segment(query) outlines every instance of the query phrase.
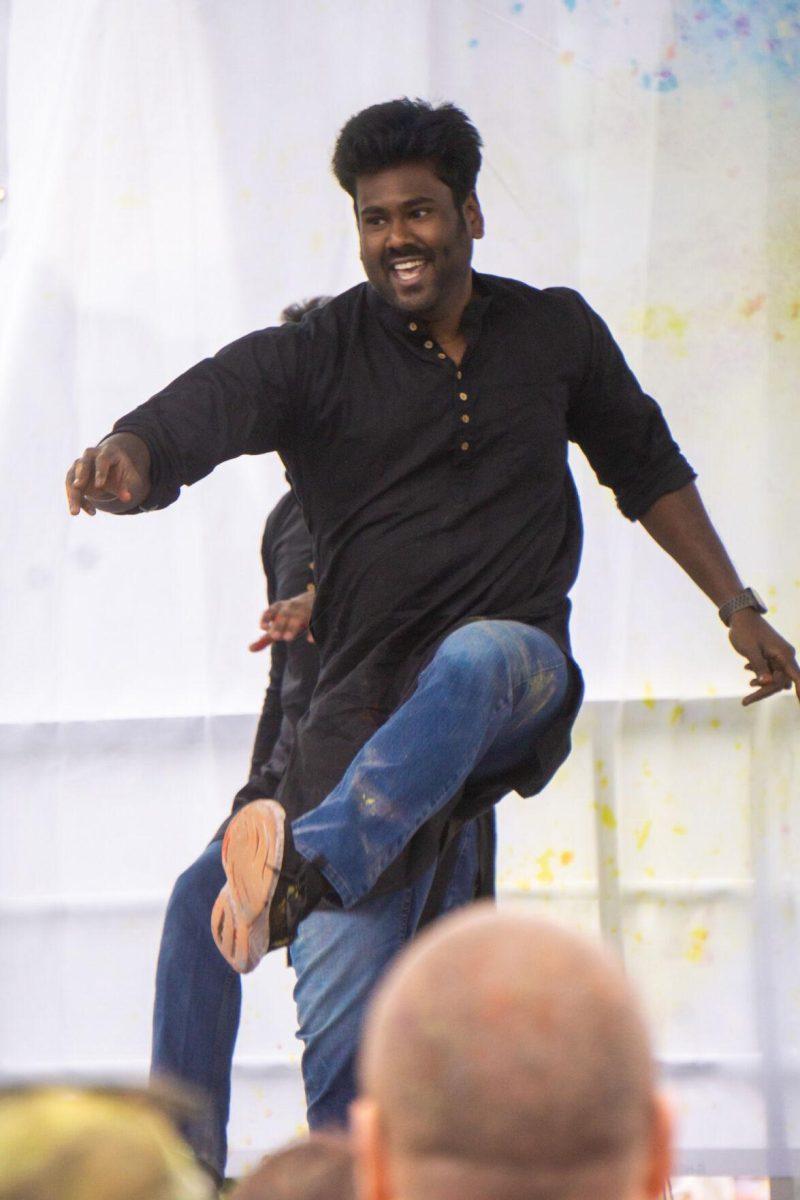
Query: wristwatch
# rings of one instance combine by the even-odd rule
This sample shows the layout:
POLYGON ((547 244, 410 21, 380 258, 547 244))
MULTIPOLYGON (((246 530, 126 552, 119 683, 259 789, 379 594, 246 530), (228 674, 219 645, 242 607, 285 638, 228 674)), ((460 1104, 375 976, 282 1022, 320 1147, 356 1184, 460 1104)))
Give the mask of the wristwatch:
POLYGON ((720 618, 726 626, 730 626, 731 617, 738 611, 747 608, 752 608, 761 614, 765 614, 768 610, 762 599, 753 588, 745 588, 721 606, 718 611, 720 618))

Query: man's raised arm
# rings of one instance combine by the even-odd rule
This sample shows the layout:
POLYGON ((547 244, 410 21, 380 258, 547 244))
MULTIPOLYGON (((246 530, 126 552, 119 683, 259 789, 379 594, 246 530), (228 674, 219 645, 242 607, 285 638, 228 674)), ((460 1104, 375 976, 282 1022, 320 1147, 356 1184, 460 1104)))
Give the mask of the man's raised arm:
POLYGON ((152 398, 117 421, 111 434, 79 456, 66 474, 66 488, 70 514, 104 512, 122 514, 146 508, 164 508, 178 498, 181 487, 197 482, 221 463, 241 455, 285 450, 293 439, 297 406, 303 403, 305 378, 313 346, 313 334, 304 324, 277 327, 247 335, 189 369, 152 398))

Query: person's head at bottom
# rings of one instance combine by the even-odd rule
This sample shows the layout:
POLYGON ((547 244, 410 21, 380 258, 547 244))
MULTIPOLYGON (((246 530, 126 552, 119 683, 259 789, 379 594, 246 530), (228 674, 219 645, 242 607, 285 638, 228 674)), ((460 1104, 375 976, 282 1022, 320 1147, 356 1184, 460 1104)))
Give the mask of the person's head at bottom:
POLYGON ((230 1200, 355 1200, 352 1156, 347 1139, 340 1135, 312 1134, 307 1140, 296 1143, 267 1156, 234 1190, 230 1200))
POLYGON ((519 912, 480 904, 437 923, 400 956, 378 990, 367 1019, 360 1063, 360 1095, 352 1110, 354 1149, 362 1200, 651 1200, 665 1188, 670 1168, 671 1125, 667 1107, 657 1091, 651 1047, 637 1001, 620 968, 606 952, 564 928, 519 912))
POLYGON ((217 1194, 206 1174, 202 1171, 168 1119, 143 1096, 53 1086, 0 1097, 0 1200, 210 1200, 217 1194))

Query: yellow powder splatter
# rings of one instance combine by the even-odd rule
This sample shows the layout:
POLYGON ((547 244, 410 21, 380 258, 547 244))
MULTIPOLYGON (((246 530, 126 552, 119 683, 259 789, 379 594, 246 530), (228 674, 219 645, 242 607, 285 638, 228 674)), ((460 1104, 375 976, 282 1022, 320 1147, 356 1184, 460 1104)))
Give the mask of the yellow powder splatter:
POLYGON ((560 857, 561 865, 566 867, 572 863, 574 859, 574 852, 567 850, 562 852, 560 857))
POLYGON ((653 771, 649 763, 645 760, 642 765, 642 775, 646 778, 653 778, 653 771))
POLYGON ((598 784, 601 790, 607 789, 609 785, 609 780, 607 775, 601 774, 598 781, 598 784))
POLYGON ((549 849, 535 859, 539 869, 536 876, 537 881, 544 884, 549 884, 554 882, 554 875, 551 867, 551 863, 554 853, 553 849, 549 849))
POLYGON ((607 828, 612 830, 617 828, 617 820, 612 810, 607 804, 603 803, 599 807, 600 818, 603 825, 607 828))
POLYGON ((746 298, 739 309, 742 315, 749 318, 763 308, 766 298, 766 293, 760 293, 755 296, 746 298))
POLYGON ((574 51, 562 51, 559 57, 560 63, 564 65, 571 65, 575 57, 574 51))
POLYGON ((716 730, 721 727, 721 721, 717 718, 711 718, 709 722, 710 729, 716 730))
POLYGON ((651 867, 647 867, 644 872, 645 876, 650 879, 655 878, 655 870, 651 867))
POLYGON ((690 945, 685 957, 691 962, 696 963, 700 962, 704 954, 709 936, 709 930, 701 926, 695 926, 690 931, 690 945))
POLYGON ((687 832, 687 827, 682 824, 675 824, 672 828, 672 832, 677 835, 685 835, 687 832))
POLYGON ((671 711, 669 719, 670 725, 676 725, 681 721, 685 713, 685 709, 683 705, 679 704, 675 704, 671 711))
POLYGON ((639 944, 643 944, 645 940, 643 933, 640 931, 636 931, 633 935, 633 939, 639 944))
POLYGON ((652 711, 655 707, 655 701, 652 684, 646 681, 644 688, 644 694, 642 702, 645 706, 652 711))
POLYGON ((649 818, 635 833, 636 846, 638 851, 642 851, 652 831, 652 822, 649 818))
POLYGON ((674 343, 682 342, 689 324, 688 317, 669 304, 647 305, 642 309, 632 313, 627 323, 631 331, 652 340, 667 341, 674 343))

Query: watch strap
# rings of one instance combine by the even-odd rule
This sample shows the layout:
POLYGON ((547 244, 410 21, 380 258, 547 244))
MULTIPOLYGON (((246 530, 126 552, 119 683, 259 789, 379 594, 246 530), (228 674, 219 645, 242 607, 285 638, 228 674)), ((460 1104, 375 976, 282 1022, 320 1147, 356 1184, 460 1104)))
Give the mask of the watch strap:
POLYGON ((721 606, 718 611, 720 618, 726 626, 729 626, 733 614, 746 608, 752 608, 764 615, 768 609, 753 588, 745 588, 721 606))

